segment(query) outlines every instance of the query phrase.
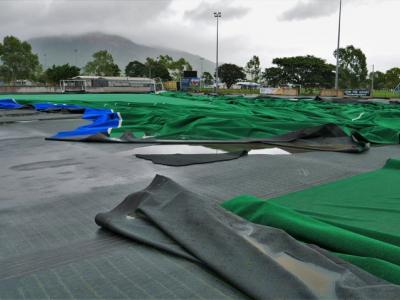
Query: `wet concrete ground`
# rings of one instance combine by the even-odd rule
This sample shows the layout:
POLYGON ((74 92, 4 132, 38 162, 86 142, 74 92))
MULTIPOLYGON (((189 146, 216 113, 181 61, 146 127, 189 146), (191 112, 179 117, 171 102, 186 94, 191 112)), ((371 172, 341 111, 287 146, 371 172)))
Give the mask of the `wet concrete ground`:
POLYGON ((240 194, 251 194, 262 197, 270 197, 379 168, 391 157, 400 157, 399 145, 374 148, 364 154, 351 154, 323 152, 295 153, 291 155, 250 155, 236 160, 206 165, 198 165, 175 168, 155 164, 134 157, 134 144, 108 144, 48 141, 43 139, 59 131, 71 129, 86 123, 75 116, 31 114, 15 116, 1 114, 0 122, 0 298, 182 298, 235 298, 243 296, 214 275, 193 264, 100 230, 94 222, 94 215, 111 209, 129 194, 147 186, 156 174, 166 175, 192 191, 208 196, 214 201, 219 202, 240 194))

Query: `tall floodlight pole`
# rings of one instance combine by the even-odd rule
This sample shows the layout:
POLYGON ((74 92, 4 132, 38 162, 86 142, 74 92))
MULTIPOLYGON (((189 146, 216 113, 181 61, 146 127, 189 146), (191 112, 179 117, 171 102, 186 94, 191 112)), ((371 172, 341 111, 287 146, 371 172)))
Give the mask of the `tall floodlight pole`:
POLYGON ((371 86, 371 92, 370 90, 371 96, 373 95, 374 87, 374 82, 375 72, 374 63, 372 66, 372 71, 371 86))
POLYGON ((46 70, 47 68, 47 55, 48 54, 44 53, 44 66, 46 70))
POLYGON ((200 57, 200 73, 201 71, 200 75, 201 73, 200 78, 200 88, 202 88, 203 80, 203 64, 204 58, 202 57, 200 57))
POLYGON ((340 44, 341 26, 341 20, 342 4, 342 0, 340 0, 339 9, 339 15, 338 34, 337 46, 336 57, 336 70, 335 85, 335 89, 338 90, 339 88, 339 54, 340 44))
POLYGON ((222 15, 221 12, 214 12, 214 16, 217 20, 217 27, 216 44, 216 63, 215 80, 215 93, 219 92, 218 91, 218 84, 219 80, 218 75, 218 52, 219 46, 218 48, 219 30, 219 19, 222 15))
POLYGON ((200 69, 201 79, 203 76, 203 64, 204 58, 202 57, 200 57, 200 69))
POLYGON ((78 49, 74 49, 74 54, 75 62, 74 62, 76 67, 77 65, 78 67, 77 63, 78 65, 78 60, 77 55, 78 49))

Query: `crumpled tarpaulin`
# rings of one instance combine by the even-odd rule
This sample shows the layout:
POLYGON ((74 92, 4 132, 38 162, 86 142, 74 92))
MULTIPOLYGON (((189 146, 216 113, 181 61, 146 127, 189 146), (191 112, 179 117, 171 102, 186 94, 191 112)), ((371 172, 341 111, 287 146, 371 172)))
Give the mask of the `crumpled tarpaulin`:
POLYGON ((31 105, 33 106, 33 108, 39 111, 50 112, 58 112, 62 111, 72 113, 84 113, 86 109, 87 108, 80 105, 68 104, 63 104, 43 103, 35 103, 31 105))
POLYGON ((19 109, 24 107, 25 106, 18 103, 18 102, 11 98, 6 98, 8 99, 0 99, 0 109, 19 109))
POLYGON ((61 139, 66 139, 76 137, 80 139, 84 136, 90 136, 98 134, 109 135, 112 128, 116 128, 121 125, 122 120, 120 114, 116 113, 109 109, 98 109, 86 108, 82 117, 84 120, 89 120, 93 123, 87 125, 81 126, 74 130, 70 131, 66 131, 60 132, 55 135, 51 138, 56 140, 61 139))
MULTIPOLYGON (((396 105, 373 103, 334 103, 309 100, 270 99, 220 96, 216 97, 196 95, 196 96, 179 93, 166 93, 158 95, 62 95, 40 96, 44 99, 55 98, 51 103, 58 104, 75 105, 99 109, 110 109, 114 112, 118 112, 120 117, 119 126, 109 128, 102 141, 116 139, 120 142, 140 142, 165 141, 186 143, 190 141, 206 142, 211 140, 226 143, 230 141, 246 142, 244 140, 257 141, 266 141, 304 130, 333 125, 338 127, 349 138, 356 136, 358 140, 379 144, 398 144, 400 131, 400 108, 396 105), (136 140, 123 139, 128 131, 136 140)), ((57 135, 52 138, 79 141, 95 140, 85 132, 75 130, 67 135, 57 135)), ((22 104, 31 104, 40 103, 38 96, 24 95, 18 101, 22 104)), ((324 146, 316 148, 319 141, 311 145, 312 149, 323 150, 324 146)), ((297 141, 298 147, 310 147, 301 143, 297 141)), ((93 134, 105 134, 103 130, 93 134)), ((101 141, 97 135, 96 140, 101 141)), ((292 139, 291 145, 295 144, 292 139)))
POLYGON ((261 299, 397 299, 400 295, 400 287, 386 282, 364 271, 329 254, 325 251, 299 242, 281 230, 248 222, 228 212, 209 199, 188 191, 170 179, 157 175, 151 184, 143 190, 130 195, 120 204, 109 212, 98 214, 95 219, 98 225, 116 233, 203 265, 252 298, 261 299))
POLYGON ((113 128, 117 128, 121 126, 122 120, 120 113, 115 113, 112 109, 102 108, 89 108, 91 107, 75 104, 53 103, 42 103, 40 102, 27 105, 22 105, 18 103, 13 99, 0 99, 0 109, 9 109, 32 108, 42 112, 60 112, 77 113, 82 114, 82 119, 91 121, 91 123, 87 125, 81 126, 73 130, 60 132, 51 137, 54 139, 64 140, 73 138, 84 139, 81 137, 92 136, 97 134, 101 134, 105 136, 108 136, 113 128))
POLYGON ((309 128, 305 128, 270 138, 258 139, 245 138, 236 140, 180 140, 166 139, 164 140, 151 137, 143 138, 137 138, 130 132, 126 132, 119 138, 113 138, 106 134, 101 133, 83 138, 75 133, 80 130, 73 131, 69 137, 66 132, 61 136, 57 135, 47 139, 54 140, 93 142, 128 143, 143 144, 187 144, 194 145, 198 144, 202 145, 207 144, 264 144, 311 150, 330 151, 352 153, 361 153, 369 149, 370 145, 365 139, 356 132, 352 133, 349 137, 341 128, 334 124, 326 124, 309 128))
POLYGON ((252 222, 282 229, 301 241, 315 244, 334 253, 338 256, 378 276, 396 284, 400 284, 400 173, 400 160, 390 159, 382 169, 285 195, 265 201, 253 196, 240 196, 223 203, 223 207, 252 222))

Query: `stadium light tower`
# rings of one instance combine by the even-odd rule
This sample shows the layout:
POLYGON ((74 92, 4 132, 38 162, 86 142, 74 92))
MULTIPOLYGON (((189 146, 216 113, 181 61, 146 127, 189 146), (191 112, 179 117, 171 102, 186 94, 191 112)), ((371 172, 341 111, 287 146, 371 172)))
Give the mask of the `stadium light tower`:
POLYGON ((214 16, 217 20, 217 27, 216 44, 216 63, 215 80, 215 91, 217 94, 218 88, 218 54, 218 50, 219 26, 219 18, 223 16, 222 15, 221 12, 214 12, 214 16))
POLYGON ((200 57, 200 75, 201 73, 200 78, 200 88, 204 87, 203 86, 203 64, 204 58, 202 57, 200 57))
POLYGON ((338 34, 337 48, 336 55, 336 70, 335 85, 335 89, 338 90, 339 86, 339 54, 340 44, 341 26, 341 22, 342 4, 342 0, 340 0, 339 7, 339 15, 338 34))
POLYGON ((78 49, 74 49, 74 54, 75 62, 74 60, 75 66, 78 66, 78 59, 77 52, 78 54, 78 49))

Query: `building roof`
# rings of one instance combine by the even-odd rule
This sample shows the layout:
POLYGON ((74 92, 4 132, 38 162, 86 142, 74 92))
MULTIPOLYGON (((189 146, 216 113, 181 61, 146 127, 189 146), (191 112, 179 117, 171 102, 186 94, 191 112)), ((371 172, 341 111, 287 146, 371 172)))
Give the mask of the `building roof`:
POLYGON ((237 82, 236 85, 240 85, 253 86, 260 86, 260 85, 259 83, 251 82, 237 82))
POLYGON ((154 80, 150 78, 140 77, 135 77, 117 76, 93 76, 81 75, 79 76, 74 77, 71 79, 80 79, 89 80, 100 79, 118 81, 118 80, 123 81, 128 81, 126 80, 135 81, 154 81, 154 80))

